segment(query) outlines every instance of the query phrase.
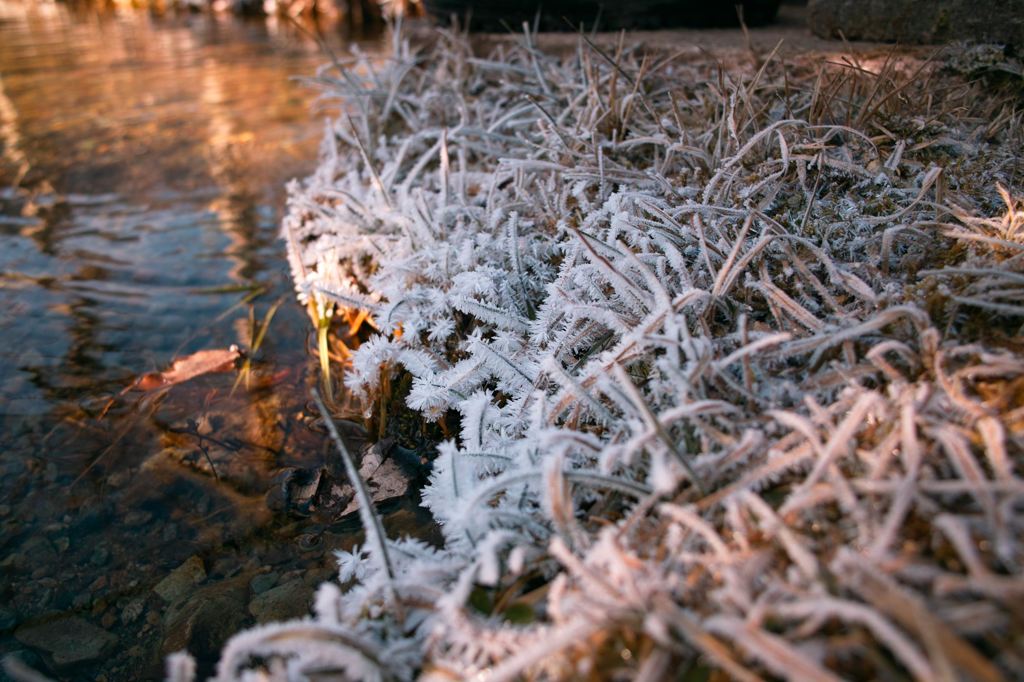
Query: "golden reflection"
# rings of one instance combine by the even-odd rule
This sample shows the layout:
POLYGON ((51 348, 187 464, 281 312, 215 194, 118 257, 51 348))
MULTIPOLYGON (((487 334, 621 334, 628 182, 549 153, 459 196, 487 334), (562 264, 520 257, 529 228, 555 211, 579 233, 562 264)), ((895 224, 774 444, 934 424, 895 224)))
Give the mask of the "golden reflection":
POLYGON ((18 114, 12 101, 7 97, 4 87, 4 82, 2 74, 0 74, 0 140, 3 144, 0 148, 0 158, 14 169, 13 179, 10 185, 18 188, 30 168, 28 158, 22 149, 22 140, 18 128, 18 114))

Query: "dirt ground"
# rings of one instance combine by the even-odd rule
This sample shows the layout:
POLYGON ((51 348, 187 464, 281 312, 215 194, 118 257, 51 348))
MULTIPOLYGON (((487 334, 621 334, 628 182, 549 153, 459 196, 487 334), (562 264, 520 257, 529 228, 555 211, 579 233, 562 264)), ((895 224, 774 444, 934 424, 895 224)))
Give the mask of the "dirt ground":
MULTIPOLYGON (((701 29, 689 28, 676 28, 653 31, 632 31, 628 33, 632 41, 656 50, 676 51, 694 56, 708 52, 721 56, 731 53, 746 54, 751 49, 762 57, 779 45, 779 56, 801 54, 849 54, 868 55, 891 52, 895 46, 891 44, 871 42, 847 42, 823 39, 813 34, 807 26, 807 9, 805 5, 783 4, 775 22, 767 26, 750 28, 746 32, 738 28, 701 29)), ((578 34, 566 32, 562 33, 543 33, 537 36, 537 46, 548 53, 575 49, 578 34)), ((472 39, 475 46, 483 46, 518 40, 518 35, 498 34, 476 34, 472 39)), ((621 35, 617 32, 600 32, 592 36, 595 42, 603 47, 614 47, 621 35)), ((926 55, 935 51, 938 46, 898 46, 901 53, 926 55)), ((416 31, 423 35, 429 34, 431 29, 425 25, 416 31)))

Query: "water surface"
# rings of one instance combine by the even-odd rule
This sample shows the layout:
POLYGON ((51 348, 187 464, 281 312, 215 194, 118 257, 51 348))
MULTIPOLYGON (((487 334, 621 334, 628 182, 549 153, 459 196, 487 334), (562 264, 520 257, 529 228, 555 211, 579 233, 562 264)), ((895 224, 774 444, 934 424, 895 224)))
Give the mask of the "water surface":
MULTIPOLYGON (((287 179, 310 172, 323 125, 309 107, 316 94, 291 77, 313 72, 325 59, 313 41, 284 23, 199 14, 158 16, 147 12, 0 0, 0 654, 15 651, 52 675, 70 679, 140 679, 160 676, 162 654, 184 645, 210 660, 225 634, 258 618, 293 615, 253 601, 269 589, 285 588, 279 601, 302 604, 315 584, 333 571, 328 549, 352 543, 354 527, 280 514, 267 506, 265 494, 283 468, 317 466, 326 446, 321 433, 309 428, 309 323, 294 299, 277 231, 287 179), (236 371, 208 375, 161 392, 123 391, 138 377, 201 349, 250 348, 253 330, 281 300, 247 382, 236 371), (225 614, 221 620, 189 621, 181 616, 183 605, 154 591, 155 585, 195 556, 191 593, 201 592, 225 614), (84 622, 115 637, 101 640, 101 652, 64 664, 47 646, 64 625, 84 622)), ((332 35, 337 50, 348 44, 332 35)), ((372 38, 362 48, 378 49, 372 38)))

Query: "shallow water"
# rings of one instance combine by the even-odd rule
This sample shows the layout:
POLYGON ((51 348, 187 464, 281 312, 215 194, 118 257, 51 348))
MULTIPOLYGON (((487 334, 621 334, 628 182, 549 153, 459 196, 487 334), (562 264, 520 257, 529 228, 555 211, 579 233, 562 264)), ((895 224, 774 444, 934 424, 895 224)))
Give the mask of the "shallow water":
MULTIPOLYGON (((269 509, 263 496, 283 467, 317 468, 326 450, 323 434, 309 427, 309 323, 294 299, 277 231, 287 179, 310 172, 323 125, 309 110, 316 93, 291 78, 312 71, 325 60, 314 43, 286 24, 202 15, 160 17, 138 10, 75 9, 64 4, 0 2, 0 654, 13 651, 51 675, 72 679, 140 679, 160 676, 162 654, 185 645, 209 662, 225 634, 260 617, 294 615, 252 606, 257 595, 277 587, 281 603, 304 603, 314 585, 333 571, 329 549, 352 544, 357 524, 291 518, 269 509), (254 331, 277 300, 281 302, 246 382, 235 371, 208 375, 160 392, 123 391, 134 379, 200 349, 249 348, 254 331), (201 593, 225 615, 196 623, 181 617, 182 605, 152 589, 192 556, 203 569, 191 577, 185 594, 201 593), (84 628, 74 617, 108 633, 80 660, 61 662, 61 627, 84 628)), ((400 524, 415 511, 396 509, 392 521, 400 524)), ((378 49, 377 39, 367 39, 362 49, 378 49)), ((338 51, 347 43, 331 34, 338 51)))

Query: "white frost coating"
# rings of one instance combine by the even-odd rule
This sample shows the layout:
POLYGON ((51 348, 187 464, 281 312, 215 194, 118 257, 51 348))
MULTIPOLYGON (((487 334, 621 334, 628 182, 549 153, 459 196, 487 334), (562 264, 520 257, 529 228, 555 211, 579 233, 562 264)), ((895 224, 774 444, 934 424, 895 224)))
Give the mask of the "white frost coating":
POLYGON ((383 372, 413 375, 407 405, 428 420, 459 411, 460 438, 441 444, 422 498, 445 533, 443 548, 389 538, 393 580, 357 551, 341 556, 341 579, 355 584, 318 592, 316 618, 242 633, 228 645, 218 674, 225 681, 276 657, 287 665, 264 670, 299 680, 322 665, 371 678, 567 679, 603 664, 624 678, 671 660, 685 667, 698 657, 738 679, 952 674, 986 680, 1024 675, 1007 631, 1024 588, 1024 493, 1020 396, 1024 361, 1011 338, 1024 317, 1024 209, 995 183, 1008 178, 1022 143, 1019 116, 995 117, 977 90, 942 87, 956 102, 933 101, 907 63, 897 60, 882 74, 825 66, 821 81, 775 61, 718 72, 713 64, 643 58, 628 44, 614 65, 587 42, 561 60, 543 55, 529 41, 478 57, 461 38, 446 35, 420 54, 401 43, 383 68, 365 63, 329 83, 350 111, 331 124, 315 175, 291 187, 284 232, 299 297, 369 309, 381 333, 355 351, 344 384, 370 413, 383 372), (525 624, 506 622, 507 608, 519 599, 531 615, 525 624), (987 615, 980 626, 950 615, 974 609, 987 615))

